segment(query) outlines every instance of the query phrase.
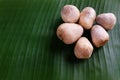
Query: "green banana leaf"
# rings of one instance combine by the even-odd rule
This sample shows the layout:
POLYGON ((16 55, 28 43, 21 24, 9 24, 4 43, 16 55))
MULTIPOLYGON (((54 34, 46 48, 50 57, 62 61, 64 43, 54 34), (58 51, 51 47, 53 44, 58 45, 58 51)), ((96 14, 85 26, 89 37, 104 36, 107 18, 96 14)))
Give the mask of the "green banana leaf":
POLYGON ((120 80, 120 61, 119 63, 120 57, 120 0, 0 0, 0 80, 120 80), (74 5, 78 7, 80 11, 84 8, 88 6, 92 7, 96 10, 97 14, 108 12, 111 12, 115 14, 117 18, 117 22, 113 30, 108 31, 110 38, 109 42, 104 46, 99 48, 94 48, 94 51, 90 59, 82 60, 76 59, 74 55, 73 49, 75 45, 75 44, 70 45, 66 45, 56 37, 56 30, 59 25, 63 22, 60 16, 60 11, 62 7, 67 4, 71 4, 74 5))

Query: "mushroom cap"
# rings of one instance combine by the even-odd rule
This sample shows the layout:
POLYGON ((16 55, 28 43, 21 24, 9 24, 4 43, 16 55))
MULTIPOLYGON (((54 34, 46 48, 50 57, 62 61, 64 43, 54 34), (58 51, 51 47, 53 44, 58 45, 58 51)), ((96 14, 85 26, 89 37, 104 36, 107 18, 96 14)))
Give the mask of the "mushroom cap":
POLYGON ((107 30, 109 30, 113 29, 113 28, 116 23, 116 16, 112 13, 105 13, 98 15, 96 18, 96 22, 101 25, 101 26, 107 30))
POLYGON ((83 33, 83 29, 80 25, 73 23, 65 23, 61 24, 58 28, 56 33, 57 33, 58 38, 64 42, 66 44, 71 44, 78 40, 82 35, 83 33))
POLYGON ((96 13, 94 9, 91 7, 87 7, 83 9, 80 15, 79 24, 81 25, 86 29, 90 29, 92 26, 94 22, 96 17, 96 13))
POLYGON ((93 44, 97 47, 103 46, 104 45, 108 42, 109 38, 109 35, 103 27, 99 25, 94 25, 91 30, 91 35, 93 44))
POLYGON ((78 8, 76 6, 72 5, 66 5, 62 8, 61 12, 61 16, 64 22, 70 23, 74 23, 77 22, 80 16, 80 12, 78 8))
POLYGON ((75 46, 74 51, 75 56, 79 59, 87 59, 91 57, 89 56, 91 56, 93 51, 93 47, 89 40, 85 37, 81 37, 77 42, 75 46))

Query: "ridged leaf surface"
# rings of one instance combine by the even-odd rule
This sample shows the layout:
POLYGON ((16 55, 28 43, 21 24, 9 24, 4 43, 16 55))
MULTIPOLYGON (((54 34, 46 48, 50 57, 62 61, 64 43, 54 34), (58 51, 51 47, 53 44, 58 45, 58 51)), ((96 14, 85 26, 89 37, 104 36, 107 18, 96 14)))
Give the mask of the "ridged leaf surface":
POLYGON ((119 63, 120 57, 120 0, 0 0, 0 80, 120 80, 120 61, 119 63), (73 50, 75 44, 71 45, 66 45, 56 37, 56 30, 59 25, 63 22, 60 16, 60 11, 62 7, 67 4, 71 4, 77 6, 80 11, 84 8, 88 6, 92 7, 96 10, 97 14, 108 12, 111 12, 115 14, 117 18, 117 22, 113 30, 108 31, 108 32, 110 36, 110 41, 104 46, 99 48, 95 48, 93 53, 90 59, 83 60, 79 60, 75 58, 73 50))

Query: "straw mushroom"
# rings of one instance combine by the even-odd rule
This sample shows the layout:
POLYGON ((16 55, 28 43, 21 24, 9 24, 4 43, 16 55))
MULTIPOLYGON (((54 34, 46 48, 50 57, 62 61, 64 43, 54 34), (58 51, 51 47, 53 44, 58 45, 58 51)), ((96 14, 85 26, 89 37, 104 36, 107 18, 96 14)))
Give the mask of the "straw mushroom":
POLYGON ((104 45, 108 42, 109 38, 109 35, 103 27, 99 25, 94 25, 91 30, 91 35, 93 44, 97 47, 103 46, 104 45))
POLYGON ((105 13, 98 15, 96 18, 96 22, 101 25, 103 25, 101 26, 107 30, 109 30, 113 29, 113 28, 116 23, 116 16, 112 13, 105 13))
POLYGON ((82 35, 83 33, 83 29, 80 25, 73 23, 65 23, 61 24, 58 28, 56 33, 57 33, 58 38, 64 42, 66 44, 71 44, 78 40, 82 35))
POLYGON ((89 56, 91 56, 93 51, 93 47, 89 40, 85 37, 81 37, 77 42, 74 49, 74 53, 76 57, 76 58, 81 59, 87 59, 91 57, 89 56))
POLYGON ((79 24, 85 28, 86 29, 90 29, 92 26, 96 17, 96 13, 94 9, 91 7, 87 7, 83 9, 80 15, 79 24))
POLYGON ((61 16, 64 22, 70 23, 74 23, 77 22, 80 16, 80 12, 78 8, 76 6, 72 5, 66 5, 62 8, 61 12, 61 16))

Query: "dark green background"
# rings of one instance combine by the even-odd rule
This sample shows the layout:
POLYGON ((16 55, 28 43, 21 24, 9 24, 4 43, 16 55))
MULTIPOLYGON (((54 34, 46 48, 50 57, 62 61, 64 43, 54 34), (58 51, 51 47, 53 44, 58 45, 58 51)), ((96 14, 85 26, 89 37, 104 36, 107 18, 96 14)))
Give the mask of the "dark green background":
POLYGON ((0 80, 120 80, 120 61, 119 63, 120 57, 120 0, 0 0, 0 80), (94 8, 98 14, 105 12, 111 12, 115 14, 117 18, 117 22, 116 25, 113 30, 109 31, 108 30, 110 37, 110 41, 103 47, 99 48, 95 48, 93 54, 90 59, 86 60, 80 60, 76 59, 73 52, 74 44, 72 45, 66 45, 59 40, 56 36, 56 29, 63 21, 61 20, 60 13, 61 8, 66 4, 72 4, 78 7, 80 11, 85 7, 90 6, 94 8))

